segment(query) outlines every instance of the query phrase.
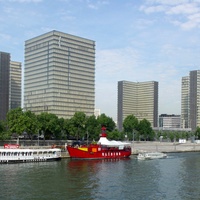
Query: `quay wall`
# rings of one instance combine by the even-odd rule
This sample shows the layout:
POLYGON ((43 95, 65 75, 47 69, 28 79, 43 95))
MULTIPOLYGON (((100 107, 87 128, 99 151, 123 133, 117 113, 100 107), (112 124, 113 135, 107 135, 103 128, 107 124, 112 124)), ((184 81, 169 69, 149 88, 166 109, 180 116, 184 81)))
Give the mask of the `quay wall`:
POLYGON ((185 142, 187 143, 183 143, 175 142, 176 143, 170 142, 153 142, 146 141, 142 142, 132 142, 132 154, 139 154, 137 153, 148 151, 146 152, 151 152, 155 151, 167 153, 174 152, 185 152, 200 151, 200 144, 198 143, 193 143, 189 141, 185 142))
MULTIPOLYGON (((137 154, 141 152, 154 152, 156 151, 165 153, 180 152, 195 152, 199 151, 200 153, 200 143, 193 143, 190 141, 185 142, 187 143, 171 142, 161 142, 157 141, 153 142, 147 141, 143 141, 137 142, 139 141, 133 141, 135 142, 131 142, 132 154, 137 154)), ((21 148, 49 148, 54 144, 60 145, 62 148, 62 153, 61 151, 62 158, 68 158, 69 156, 68 152, 63 149, 64 145, 67 141, 39 141, 39 146, 37 141, 27 142, 29 141, 20 141, 20 144, 21 148)), ((1 141, 0 144, 0 148, 3 148, 3 144, 8 143, 13 144, 17 142, 15 141, 1 141)))

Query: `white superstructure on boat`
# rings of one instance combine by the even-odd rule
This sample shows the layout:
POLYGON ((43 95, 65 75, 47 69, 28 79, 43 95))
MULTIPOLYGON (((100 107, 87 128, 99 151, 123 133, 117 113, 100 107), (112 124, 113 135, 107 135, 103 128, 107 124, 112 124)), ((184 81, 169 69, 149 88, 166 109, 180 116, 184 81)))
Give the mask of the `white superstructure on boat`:
POLYGON ((0 164, 3 163, 7 163, 24 162, 38 162, 45 161, 60 160, 61 158, 61 149, 51 148, 53 149, 0 149, 0 164))
POLYGON ((137 157, 139 160, 146 160, 155 159, 166 158, 167 156, 167 154, 159 152, 142 152, 144 153, 139 153, 137 157))

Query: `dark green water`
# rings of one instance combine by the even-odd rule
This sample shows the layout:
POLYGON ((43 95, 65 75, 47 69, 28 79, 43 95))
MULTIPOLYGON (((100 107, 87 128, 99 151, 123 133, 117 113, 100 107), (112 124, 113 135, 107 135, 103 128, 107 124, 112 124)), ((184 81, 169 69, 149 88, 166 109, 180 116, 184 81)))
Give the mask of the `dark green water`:
POLYGON ((159 200, 163 199, 180 200, 200 199, 200 153, 175 153, 170 155, 167 159, 144 161, 138 161, 133 155, 130 159, 120 160, 78 160, 64 159, 59 162, 33 163, 10 164, 0 165, 0 199, 19 200, 23 200, 36 199, 41 200, 46 199, 50 200, 57 199, 82 200, 149 200, 159 200))

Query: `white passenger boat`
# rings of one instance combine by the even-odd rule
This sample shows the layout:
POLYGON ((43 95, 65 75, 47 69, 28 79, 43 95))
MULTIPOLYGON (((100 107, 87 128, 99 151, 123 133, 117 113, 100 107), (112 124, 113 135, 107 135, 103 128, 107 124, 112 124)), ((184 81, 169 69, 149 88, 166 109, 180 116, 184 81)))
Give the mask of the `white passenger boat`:
POLYGON ((139 153, 137 157, 139 160, 144 160, 157 159, 166 158, 167 156, 167 154, 159 152, 142 152, 144 153, 139 153))
POLYGON ((51 161, 60 160, 61 158, 61 149, 51 148, 53 149, 28 149, 12 148, 9 148, 5 149, 0 149, 0 164, 7 163, 27 162, 38 162, 51 161))

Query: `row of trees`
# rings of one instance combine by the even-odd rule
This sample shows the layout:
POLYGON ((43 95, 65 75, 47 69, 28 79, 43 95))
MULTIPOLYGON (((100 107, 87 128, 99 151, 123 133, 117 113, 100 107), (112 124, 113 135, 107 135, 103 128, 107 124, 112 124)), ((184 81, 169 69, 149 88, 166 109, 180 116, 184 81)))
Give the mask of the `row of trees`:
POLYGON ((108 138, 116 140, 133 140, 134 134, 136 139, 142 139, 140 138, 151 140, 154 138, 154 133, 149 122, 145 119, 139 122, 133 115, 128 116, 124 121, 124 130, 125 131, 121 132, 116 129, 116 125, 112 118, 109 117, 104 114, 102 114, 96 118, 94 115, 88 117, 85 113, 81 112, 76 112, 73 117, 69 119, 59 118, 54 114, 50 113, 44 112, 38 115, 30 111, 23 111, 22 108, 15 108, 17 109, 10 110, 7 114, 6 121, 0 121, 0 140, 10 139, 13 134, 17 136, 21 136, 25 133, 28 137, 28 138, 32 139, 36 136, 43 135, 45 139, 49 139, 53 138, 58 139, 79 139, 98 140, 102 125, 106 126, 107 130, 108 138))
MULTIPOLYGON (((106 126, 107 130, 107 134, 109 139, 118 140, 147 140, 151 141, 156 139, 158 141, 161 135, 165 139, 173 141, 175 139, 184 138, 188 139, 193 134, 186 132, 159 132, 155 133, 152 128, 150 122, 146 119, 139 121, 134 115, 130 115, 126 117, 123 123, 123 131, 121 132, 116 129, 116 125, 112 118, 109 117, 104 114, 102 114, 96 118, 94 115, 88 117, 85 113, 81 112, 76 112, 73 117, 69 119, 59 118, 54 114, 50 113, 44 112, 38 115, 30 111, 23 111, 22 108, 15 108, 17 109, 10 110, 7 114, 6 121, 0 121, 0 139, 3 140, 10 139, 13 134, 17 136, 21 136, 25 133, 31 141, 35 136, 41 135, 44 136, 44 139, 49 139, 53 138, 58 139, 75 139, 80 140, 84 139, 91 140, 98 140, 102 125, 106 126)), ((200 128, 197 127, 197 129, 195 133, 196 137, 200 136, 200 128)))

